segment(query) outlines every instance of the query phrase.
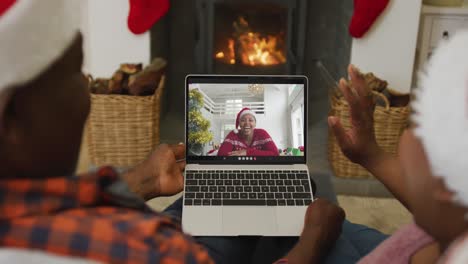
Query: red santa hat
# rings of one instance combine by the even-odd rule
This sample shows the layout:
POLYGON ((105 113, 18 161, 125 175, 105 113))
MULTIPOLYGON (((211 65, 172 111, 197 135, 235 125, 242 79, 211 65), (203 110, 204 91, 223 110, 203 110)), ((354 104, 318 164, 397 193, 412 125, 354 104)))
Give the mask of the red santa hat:
POLYGON ((256 121, 255 113, 249 108, 243 108, 237 115, 236 120, 234 132, 235 133, 236 133, 237 135, 238 131, 240 120, 244 115, 249 114, 253 116, 256 121))
POLYGON ((0 65, 0 95, 7 88, 27 83, 38 76, 50 66, 53 62, 59 58, 72 43, 79 29, 81 13, 81 0, 0 0, 0 56, 1 60, 0 65))

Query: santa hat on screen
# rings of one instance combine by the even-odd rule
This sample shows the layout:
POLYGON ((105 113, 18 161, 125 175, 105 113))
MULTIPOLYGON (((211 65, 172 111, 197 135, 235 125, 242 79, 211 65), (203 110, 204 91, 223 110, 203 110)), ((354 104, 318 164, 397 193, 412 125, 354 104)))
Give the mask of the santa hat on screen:
POLYGON ((256 121, 255 113, 249 108, 243 108, 237 115, 236 120, 234 132, 235 133, 237 134, 240 131, 238 131, 240 120, 244 115, 249 114, 253 116, 256 121))
POLYGON ((8 88, 27 83, 37 77, 59 58, 72 43, 79 31, 81 11, 81 0, 0 0, 0 95, 8 88))
POLYGON ((417 126, 415 133, 421 140, 427 154, 433 175, 442 178, 448 189, 455 194, 454 201, 468 208, 468 177, 466 173, 468 169, 468 163, 466 158, 468 154, 468 37, 468 30, 456 34, 450 40, 442 42, 432 56, 427 66, 425 73, 421 74, 420 87, 415 92, 416 101, 412 105, 415 111, 413 118, 417 126))

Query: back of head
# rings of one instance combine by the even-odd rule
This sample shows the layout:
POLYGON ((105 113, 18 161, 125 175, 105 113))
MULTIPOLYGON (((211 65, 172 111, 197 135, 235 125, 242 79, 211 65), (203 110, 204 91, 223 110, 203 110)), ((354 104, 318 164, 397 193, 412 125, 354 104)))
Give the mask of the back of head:
POLYGON ((0 177, 26 177, 55 176, 72 171, 78 154, 82 130, 89 106, 89 100, 81 71, 82 57, 82 42, 79 31, 81 12, 81 0, 8 0, 0 2, 0 43, 0 94, 0 177))

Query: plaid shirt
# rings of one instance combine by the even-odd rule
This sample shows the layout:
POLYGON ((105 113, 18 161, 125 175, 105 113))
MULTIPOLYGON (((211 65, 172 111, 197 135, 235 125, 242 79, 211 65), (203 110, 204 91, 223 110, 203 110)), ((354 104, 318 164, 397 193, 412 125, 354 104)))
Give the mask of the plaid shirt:
POLYGON ((140 200, 131 195, 120 196, 111 190, 120 183, 124 185, 115 172, 109 168, 102 168, 97 173, 76 177, 67 177, 40 179, 17 179, 0 181, 0 246, 7 247, 37 249, 55 254, 81 257, 108 263, 212 263, 210 257, 192 238, 182 233, 180 226, 175 220, 152 211, 140 200))

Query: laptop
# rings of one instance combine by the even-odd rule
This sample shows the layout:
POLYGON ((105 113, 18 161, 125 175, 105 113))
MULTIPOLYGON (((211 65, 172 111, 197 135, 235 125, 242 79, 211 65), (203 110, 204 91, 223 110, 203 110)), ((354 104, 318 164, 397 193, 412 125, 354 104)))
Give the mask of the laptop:
POLYGON ((236 75, 187 75, 186 80, 186 162, 182 225, 184 231, 196 236, 299 236, 302 230, 307 207, 314 199, 307 164, 307 101, 308 81, 305 76, 258 76, 236 75))

